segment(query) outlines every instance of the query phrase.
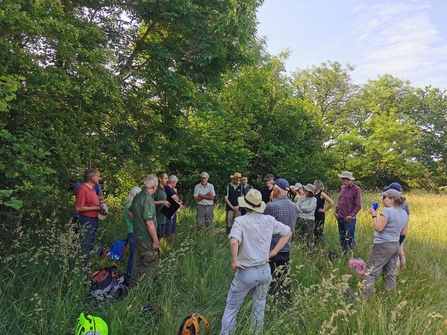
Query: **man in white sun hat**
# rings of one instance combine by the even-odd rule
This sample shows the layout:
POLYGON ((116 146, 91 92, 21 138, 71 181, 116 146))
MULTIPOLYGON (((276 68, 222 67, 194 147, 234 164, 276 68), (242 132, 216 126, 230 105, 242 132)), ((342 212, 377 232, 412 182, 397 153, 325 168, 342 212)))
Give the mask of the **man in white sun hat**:
POLYGON ((247 194, 238 198, 239 206, 246 209, 247 214, 236 218, 229 235, 230 241, 231 267, 236 273, 228 293, 225 310, 222 319, 221 335, 226 335, 231 333, 236 324, 237 315, 246 295, 251 291, 252 296, 251 333, 261 334, 263 329, 263 323, 267 292, 271 279, 270 267, 268 263, 270 258, 274 257, 288 241, 292 234, 289 227, 276 220, 271 215, 263 215, 265 204, 262 200, 262 194, 257 190, 251 189, 247 194), (270 251, 270 241, 275 233, 281 236, 275 248, 270 251))

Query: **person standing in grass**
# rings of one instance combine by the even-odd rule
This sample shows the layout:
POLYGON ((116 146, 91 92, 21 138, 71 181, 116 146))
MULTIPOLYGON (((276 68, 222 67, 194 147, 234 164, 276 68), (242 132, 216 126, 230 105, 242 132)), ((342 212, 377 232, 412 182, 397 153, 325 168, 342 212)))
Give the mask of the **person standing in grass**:
MULTIPOLYGON (((253 189, 253 186, 249 184, 248 183, 248 175, 246 174, 242 174, 241 180, 242 190, 242 195, 246 195, 249 191, 249 190, 253 189)), ((245 209, 241 208, 241 215, 245 215, 246 213, 245 209)))
POLYGON ((303 187, 304 191, 304 196, 300 196, 295 206, 298 208, 298 219, 297 223, 296 228, 298 232, 298 238, 302 243, 306 242, 309 247, 313 240, 314 235, 315 223, 315 211, 317 204, 317 200, 314 196, 315 190, 313 184, 308 184, 303 187))
POLYGON ((377 218, 377 211, 370 207, 369 212, 372 216, 373 224, 375 232, 374 235, 374 243, 369 255, 366 266, 364 286, 364 295, 368 300, 372 295, 375 283, 380 272, 382 273, 385 289, 389 291, 395 291, 396 287, 396 265, 399 253, 399 239, 400 235, 406 236, 408 229, 408 214, 403 208, 406 199, 402 194, 394 189, 390 189, 378 195, 383 197, 382 201, 385 208, 377 218))
MULTIPOLYGON (((398 270, 404 268, 406 264, 406 258, 404 252, 403 244, 405 237, 405 235, 400 235, 399 242, 399 255, 396 266, 398 270)), ((394 182, 387 186, 384 190, 386 191, 390 189, 393 189, 399 192, 402 192, 402 187, 399 183, 395 182, 394 182)), ((408 204, 406 201, 402 208, 409 216, 410 214, 408 204)))
POLYGON ((286 245, 292 234, 289 227, 276 220, 271 215, 263 215, 265 204, 259 191, 253 189, 238 199, 239 206, 246 209, 247 214, 236 218, 229 235, 230 241, 231 266, 232 271, 236 271, 227 296, 225 311, 222 318, 221 335, 227 335, 231 333, 236 324, 237 315, 246 295, 252 291, 252 311, 250 332, 260 334, 263 330, 263 323, 267 292, 271 279, 270 267, 267 262, 274 256, 286 245), (270 244, 273 234, 280 234, 280 238, 274 249, 270 251, 270 244))
POLYGON ((124 215, 125 221, 128 231, 128 240, 129 254, 127 266, 127 279, 130 281, 133 264, 135 248, 135 235, 133 231, 133 223, 129 215, 128 211, 130 207, 135 196, 140 192, 141 192, 141 188, 136 186, 137 187, 133 187, 126 198, 126 204, 124 210, 124 215))
POLYGON ((157 176, 158 176, 158 186, 156 191, 153 196, 155 207, 156 205, 157 229, 157 235, 159 240, 165 239, 166 234, 166 216, 160 211, 165 207, 170 207, 170 203, 167 199, 167 195, 165 191, 165 186, 168 181, 168 176, 166 172, 159 172, 157 176))
POLYGON ((87 265, 90 259, 90 254, 93 248, 96 238, 96 234, 99 224, 98 215, 101 210, 103 205, 100 201, 95 189, 95 185, 99 184, 100 178, 101 180, 100 173, 97 169, 89 169, 84 172, 84 182, 78 188, 76 192, 76 197, 75 208, 77 213, 79 213, 78 224, 79 229, 82 235, 81 240, 81 254, 85 257, 84 264, 87 265))
POLYGON ((135 249, 134 262, 130 284, 131 288, 138 286, 147 275, 157 267, 159 260, 159 240, 157 236, 157 232, 156 209, 152 195, 155 193, 158 186, 158 179, 156 175, 151 174, 145 178, 143 190, 136 195, 133 200, 131 205, 128 210, 129 215, 133 223, 133 231, 135 235, 135 239, 136 245, 135 249))
POLYGON ((200 233, 204 224, 208 227, 212 225, 214 217, 214 204, 215 192, 213 184, 208 183, 209 176, 207 172, 202 172, 200 175, 201 182, 195 186, 194 191, 194 200, 197 204, 197 212, 196 216, 197 230, 197 234, 201 234, 200 233))
POLYGON ((227 184, 224 188, 223 193, 223 199, 226 204, 226 233, 228 234, 231 230, 231 228, 234 222, 235 218, 241 216, 241 210, 238 205, 238 198, 243 195, 242 189, 242 185, 240 182, 241 178, 241 174, 239 172, 235 172, 234 174, 230 176, 232 182, 227 184))
POLYGON ((315 222, 314 237, 315 243, 319 243, 322 238, 324 233, 325 213, 331 209, 334 205, 334 201, 324 192, 324 186, 321 180, 315 180, 314 183, 315 193, 315 197, 317 200, 317 206, 315 212, 315 222), (325 201, 329 202, 328 205, 325 209, 325 201))
MULTIPOLYGON (((174 175, 168 177, 168 182, 165 186, 165 191, 167 195, 168 199, 171 198, 179 204, 181 209, 185 208, 181 201, 180 201, 176 187, 178 182, 178 178, 174 175)), ((175 241, 176 228, 177 224, 176 220, 177 216, 176 212, 171 218, 166 220, 166 238, 170 237, 169 238, 172 243, 175 241)))
POLYGON ((344 171, 338 176, 341 180, 342 184, 340 191, 339 198, 334 214, 338 222, 338 227, 341 246, 342 246, 344 255, 348 253, 350 249, 355 248, 356 244, 355 238, 356 218, 357 213, 361 210, 361 191, 360 187, 353 183, 354 178, 352 172, 344 171))
MULTIPOLYGON (((291 300, 291 288, 289 275, 290 265, 291 237, 286 244, 275 256, 271 258, 269 264, 272 276, 272 281, 269 288, 269 294, 276 299, 280 299, 284 303, 289 303, 291 300)), ((288 198, 287 193, 289 190, 289 184, 286 179, 280 178, 272 182, 273 188, 272 192, 273 200, 266 204, 265 215, 270 215, 280 222, 288 226, 293 233, 298 216, 298 210, 295 204, 288 198)), ((275 249, 277 244, 281 237, 279 234, 274 234, 271 240, 270 250, 275 249)))

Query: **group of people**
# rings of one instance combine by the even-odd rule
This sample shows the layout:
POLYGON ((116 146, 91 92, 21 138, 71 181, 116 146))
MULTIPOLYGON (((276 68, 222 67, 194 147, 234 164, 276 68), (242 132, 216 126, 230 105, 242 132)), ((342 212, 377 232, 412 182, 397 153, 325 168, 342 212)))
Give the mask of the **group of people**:
MULTIPOLYGON (((325 214, 334 206, 334 202, 324 191, 324 184, 319 179, 304 186, 298 183, 293 186, 284 178, 274 179, 274 175, 268 174, 264 177, 266 185, 260 192, 248 184, 248 176, 236 172, 230 176, 231 182, 224 187, 223 198, 226 208, 226 231, 230 240, 231 269, 236 272, 228 293, 220 334, 230 334, 236 323, 236 317, 246 295, 251 291, 253 296, 251 324, 252 331, 262 331, 264 311, 267 295, 287 306, 291 299, 289 272, 292 237, 294 231, 300 242, 310 245, 321 240, 324 230, 325 214), (289 198, 290 192, 295 196, 294 202, 289 198)), ((124 215, 128 229, 130 253, 127 271, 131 287, 137 286, 158 265, 160 240, 166 238, 174 240, 176 229, 176 215, 167 215, 163 208, 170 208, 174 203, 178 209, 183 206, 176 191, 177 177, 162 172, 157 175, 150 174, 145 179, 143 188, 133 187, 126 199, 124 215)), ((394 290, 396 285, 395 271, 397 266, 405 266, 402 242, 408 230, 409 211, 399 183, 393 183, 381 194, 384 208, 379 217, 376 209, 369 208, 375 230, 373 247, 368 258, 365 279, 365 297, 371 297, 376 278, 382 272, 386 289, 394 290)), ((78 224, 85 232, 81 248, 87 257, 92 249, 98 224, 98 215, 104 207, 97 193, 101 174, 95 169, 88 169, 84 175, 84 182, 76 190, 76 211, 79 215, 78 224)), ((338 225, 340 242, 344 255, 356 246, 355 236, 356 218, 361 208, 361 190, 351 172, 345 171, 338 175, 342 183, 337 205, 334 212, 338 225)), ((204 225, 208 228, 213 224, 215 192, 214 186, 208 182, 209 176, 207 172, 201 172, 199 182, 194 189, 194 199, 197 204, 196 221, 198 234, 204 225)))

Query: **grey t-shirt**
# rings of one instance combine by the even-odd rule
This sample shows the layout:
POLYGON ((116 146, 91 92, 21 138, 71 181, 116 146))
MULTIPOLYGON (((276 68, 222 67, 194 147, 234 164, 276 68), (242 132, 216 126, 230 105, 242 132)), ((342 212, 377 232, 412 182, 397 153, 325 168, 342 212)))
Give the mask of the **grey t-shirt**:
POLYGON ((395 207, 387 207, 382 211, 381 215, 385 217, 388 221, 384 228, 382 232, 374 232, 374 243, 376 244, 388 242, 399 242, 400 233, 408 221, 408 214, 404 209, 395 207))

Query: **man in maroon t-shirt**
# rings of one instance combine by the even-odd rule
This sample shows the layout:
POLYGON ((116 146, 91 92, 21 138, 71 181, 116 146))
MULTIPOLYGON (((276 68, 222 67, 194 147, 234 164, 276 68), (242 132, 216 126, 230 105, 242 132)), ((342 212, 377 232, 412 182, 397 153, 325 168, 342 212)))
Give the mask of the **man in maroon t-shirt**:
POLYGON ((101 204, 94 188, 95 185, 99 183, 100 179, 100 172, 96 169, 87 169, 84 174, 84 182, 78 189, 76 193, 76 199, 75 206, 76 210, 79 214, 78 224, 82 235, 81 242, 81 252, 84 257, 85 255, 85 264, 88 264, 90 257, 90 253, 93 247, 96 237, 96 231, 99 224, 98 219, 98 215, 102 208, 102 204, 101 204))

